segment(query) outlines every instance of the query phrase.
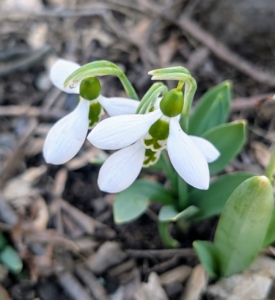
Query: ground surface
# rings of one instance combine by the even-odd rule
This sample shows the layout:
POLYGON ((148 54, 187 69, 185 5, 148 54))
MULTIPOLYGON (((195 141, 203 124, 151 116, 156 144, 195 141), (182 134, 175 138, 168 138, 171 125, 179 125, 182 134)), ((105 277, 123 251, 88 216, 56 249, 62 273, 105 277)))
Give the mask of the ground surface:
MULTIPOLYGON (((262 1, 260 7, 257 1, 220 1, 218 5, 213 1, 169 1, 162 0, 149 2, 145 0, 134 1, 118 0, 95 1, 73 0, 33 0, 23 4, 5 0, 0 3, 0 181, 2 192, 0 196, 0 227, 10 242, 18 251, 24 262, 24 271, 17 276, 9 274, 5 268, 0 266, 0 291, 3 299, 27 300, 32 299, 94 299, 98 300, 113 299, 228 299, 224 291, 234 294, 233 287, 222 286, 220 294, 210 284, 191 247, 193 239, 212 239, 218 218, 193 224, 186 233, 173 228, 173 234, 180 240, 180 249, 168 250, 164 248, 158 236, 155 220, 159 207, 153 204, 145 215, 130 224, 117 226, 113 221, 112 206, 115 196, 102 193, 96 183, 99 167, 89 162, 94 159, 106 157, 105 153, 92 147, 89 143, 85 144, 78 156, 64 166, 54 166, 46 165, 41 153, 45 137, 52 124, 75 107, 78 98, 60 92, 50 84, 48 72, 52 62, 58 57, 70 59, 83 64, 94 60, 105 59, 115 62, 124 70, 141 97, 151 84, 147 71, 157 68, 180 65, 187 67, 197 81, 198 85, 195 101, 208 89, 229 78, 234 84, 234 100, 230 119, 248 119, 249 139, 241 154, 226 168, 225 173, 237 170, 251 171, 261 174, 268 161, 270 145, 275 141, 275 106, 269 98, 274 94, 275 80, 275 56, 274 25, 275 8, 272 1, 262 1)), ((239 277, 234 282, 247 288, 252 280, 255 286, 259 285, 259 295, 254 291, 240 299, 275 299, 271 287, 273 283, 272 271, 268 271, 268 283, 259 275, 268 265, 273 267, 272 260, 258 263, 258 269, 253 278, 239 277)), ((101 80, 104 96, 125 96, 119 81, 115 78, 108 77, 101 80)), ((150 172, 141 174, 156 180, 165 181, 164 175, 150 172)), ((272 247, 269 253, 272 258, 272 247)))

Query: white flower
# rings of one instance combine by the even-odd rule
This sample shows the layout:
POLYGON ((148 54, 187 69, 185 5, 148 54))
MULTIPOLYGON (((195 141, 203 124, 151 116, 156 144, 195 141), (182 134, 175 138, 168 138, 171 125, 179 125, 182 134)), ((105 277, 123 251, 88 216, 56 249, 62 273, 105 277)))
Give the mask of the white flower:
MULTIPOLYGON (((154 111, 143 115, 126 115, 113 117, 99 123, 89 135, 88 140, 98 148, 114 150, 124 148, 109 157, 103 165, 100 171, 98 183, 101 190, 109 192, 118 192, 128 187, 137 177, 141 169, 144 162, 146 148, 148 148, 144 142, 144 138, 147 137, 149 129, 156 121, 161 119, 162 113, 160 109, 154 111)), ((172 165, 181 177, 189 184, 199 189, 208 189, 210 177, 209 170, 207 162, 212 162, 219 157, 219 151, 208 141, 199 137, 189 136, 181 129, 178 117, 169 118, 169 130, 167 140, 167 149, 172 165)))
MULTIPOLYGON (((44 157, 47 163, 58 164, 63 164, 75 156, 83 144, 85 140, 89 127, 89 112, 97 107, 98 113, 98 121, 102 112, 101 105, 111 117, 123 114, 134 114, 140 102, 131 99, 114 97, 115 98, 107 98, 101 95, 96 99, 90 101, 80 97, 80 101, 74 111, 57 122, 50 130, 46 138, 43 150, 44 157)), ((79 85, 72 89, 68 88, 64 88, 63 84, 65 80, 69 75, 80 67, 80 64, 62 59, 58 59, 50 71, 50 79, 55 86, 61 90, 68 93, 79 94, 79 85)))

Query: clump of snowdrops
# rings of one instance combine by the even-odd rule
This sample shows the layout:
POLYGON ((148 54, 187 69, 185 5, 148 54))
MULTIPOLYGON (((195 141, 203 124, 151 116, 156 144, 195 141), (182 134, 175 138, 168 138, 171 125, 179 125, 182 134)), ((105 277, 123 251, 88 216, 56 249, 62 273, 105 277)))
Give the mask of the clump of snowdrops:
POLYGON ((153 80, 172 80, 176 82, 175 88, 169 90, 166 85, 161 82, 154 83, 140 101, 133 87, 126 76, 118 66, 108 61, 97 61, 81 66, 73 62, 59 59, 52 68, 50 76, 53 84, 65 92, 79 94, 79 102, 74 111, 57 122, 48 133, 43 152, 46 162, 53 164, 64 164, 76 155, 87 138, 95 147, 106 150, 117 150, 104 161, 98 174, 98 186, 103 192, 118 193, 114 205, 114 221, 119 224, 132 221, 144 213, 152 200, 162 204, 158 217, 159 235, 167 247, 177 247, 179 242, 170 235, 169 226, 173 221, 183 228, 188 224, 221 214, 213 243, 208 241, 194 241, 194 248, 205 268, 212 277, 227 276, 247 268, 261 249, 275 240, 275 223, 274 202, 272 190, 275 156, 274 152, 264 177, 242 172, 219 175, 241 150, 246 140, 246 122, 242 120, 227 123, 232 98, 231 93, 231 83, 226 81, 212 88, 204 94, 192 112, 191 108, 197 85, 195 80, 187 69, 180 66, 155 70, 149 72, 153 80), (118 76, 129 98, 114 97, 110 99, 101 95, 101 87, 98 76, 118 76), (165 185, 145 179, 137 179, 140 173, 149 169, 164 172, 169 183, 165 185), (101 116, 106 113, 109 117, 101 121, 101 116), (215 176, 212 181, 209 176, 215 176))

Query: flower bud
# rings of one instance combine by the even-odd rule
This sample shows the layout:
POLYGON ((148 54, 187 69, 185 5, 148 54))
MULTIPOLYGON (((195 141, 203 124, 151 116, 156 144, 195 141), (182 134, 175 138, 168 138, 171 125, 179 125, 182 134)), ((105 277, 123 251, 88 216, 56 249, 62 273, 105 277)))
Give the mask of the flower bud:
POLYGON ((163 114, 168 117, 174 117, 178 115, 182 112, 184 101, 184 97, 182 91, 179 91, 175 88, 166 93, 165 95, 162 99, 160 103, 160 108, 163 114))
POLYGON ((95 77, 89 77, 91 78, 87 78, 81 81, 80 88, 80 96, 85 99, 88 100, 93 100, 97 98, 100 94, 101 90, 101 86, 99 80, 95 77))

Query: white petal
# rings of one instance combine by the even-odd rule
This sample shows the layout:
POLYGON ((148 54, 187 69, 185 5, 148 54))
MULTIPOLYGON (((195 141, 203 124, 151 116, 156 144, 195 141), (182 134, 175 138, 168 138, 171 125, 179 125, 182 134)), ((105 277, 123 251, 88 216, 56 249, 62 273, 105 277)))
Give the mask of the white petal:
POLYGON ((162 114, 161 110, 157 110, 147 114, 138 114, 117 116, 106 119, 101 122, 97 125, 95 127, 88 136, 88 140, 94 145, 98 148, 111 150, 120 149, 128 146, 135 142, 146 134, 150 127, 155 121, 159 119, 162 114))
POLYGON ((45 142, 43 150, 43 154, 45 159, 47 163, 56 164, 62 164, 66 162, 75 156, 83 144, 85 140, 87 134, 89 122, 88 120, 89 106, 89 101, 82 99, 79 103, 75 110, 60 120, 52 127, 47 136, 45 142))
POLYGON ((140 102, 132 99, 115 97, 109 98, 103 97, 105 96, 100 95, 98 99, 97 99, 109 115, 110 116, 116 116, 128 114, 135 114, 135 113, 140 102))
POLYGON ((195 136, 189 136, 190 138, 196 145, 204 155, 208 163, 210 163, 214 161, 220 156, 220 152, 218 151, 214 145, 207 140, 203 138, 195 136))
POLYGON ((99 188, 103 191, 111 193, 116 193, 121 191, 125 189, 131 185, 138 176, 142 167, 144 158, 145 150, 140 140, 132 145, 123 149, 118 151, 110 156, 105 162, 101 168, 99 173, 98 182, 99 188))
POLYGON ((189 184, 199 189, 208 189, 209 185, 210 176, 207 162, 203 154, 196 146, 188 136, 187 134, 183 132, 178 122, 177 117, 171 119, 170 123, 169 136, 167 142, 167 148, 170 159, 173 166, 180 176, 189 184))
POLYGON ((58 59, 54 64, 51 69, 50 72, 50 78, 52 82, 56 87, 65 92, 78 94, 79 92, 79 86, 76 87, 72 89, 68 87, 66 88, 65 89, 63 85, 66 78, 72 73, 80 67, 80 65, 74 62, 62 59, 58 59))

